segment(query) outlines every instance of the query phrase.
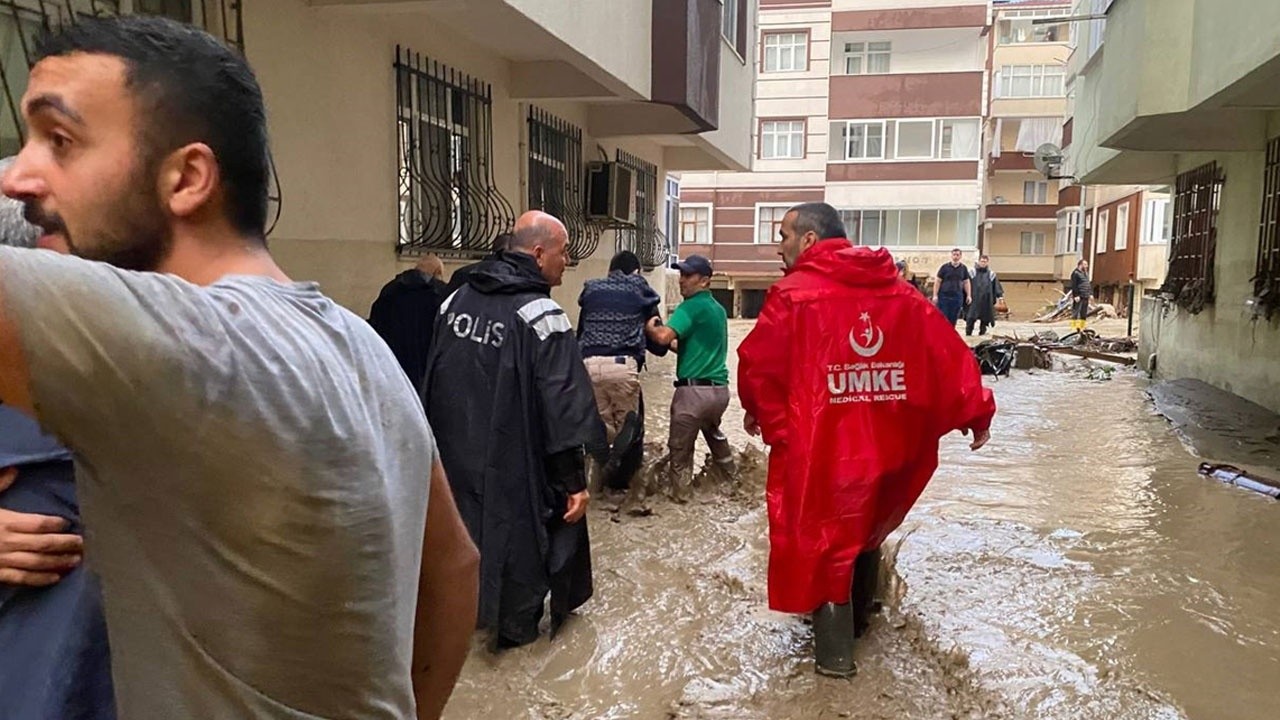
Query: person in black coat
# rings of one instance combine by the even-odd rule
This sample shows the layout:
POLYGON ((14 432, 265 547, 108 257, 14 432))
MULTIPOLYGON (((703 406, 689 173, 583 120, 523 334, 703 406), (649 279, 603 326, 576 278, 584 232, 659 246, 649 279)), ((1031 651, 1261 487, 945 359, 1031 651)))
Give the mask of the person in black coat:
POLYGON ((552 633, 592 595, 591 560, 585 513, 589 500, 584 455, 605 433, 577 338, 565 311, 550 296, 551 287, 560 284, 567 260, 567 232, 557 219, 536 211, 521 218, 510 249, 474 268, 464 286, 449 296, 440 310, 422 392, 423 401, 459 511, 481 555, 478 626, 490 632, 492 649, 521 646, 537 639, 546 597, 550 595, 552 633))
POLYGON ((975 325, 980 325, 980 335, 985 335, 989 327, 995 325, 995 307, 998 300, 1003 297, 1003 288, 996 274, 989 266, 989 256, 982 255, 971 276, 971 301, 966 316, 966 335, 972 335, 975 325))
POLYGON ((402 272, 384 286, 371 308, 368 321, 373 328, 386 342, 416 389, 420 388, 433 335, 433 329, 437 312, 446 295, 446 286, 442 279, 444 270, 442 261, 432 253, 421 258, 415 268, 402 272))

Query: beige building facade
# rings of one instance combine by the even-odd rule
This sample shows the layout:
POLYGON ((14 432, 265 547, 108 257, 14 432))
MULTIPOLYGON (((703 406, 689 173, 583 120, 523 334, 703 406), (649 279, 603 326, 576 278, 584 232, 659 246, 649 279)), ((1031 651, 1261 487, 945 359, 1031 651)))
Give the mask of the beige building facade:
MULTIPOLYGON (((616 249, 634 249, 650 268, 666 267, 675 209, 667 175, 686 171, 745 169, 749 164, 754 64, 747 61, 747 38, 754 37, 754 0, 616 0, 582 3, 547 0, 421 0, 413 3, 354 0, 77 0, 60 4, 19 0, 0 6, 0 29, 5 30, 2 63, 11 101, 25 85, 26 35, 71 19, 61 4, 83 13, 151 12, 194 21, 243 49, 264 89, 278 183, 270 248, 293 278, 318 281, 326 292, 357 313, 365 314, 381 286, 425 252, 440 254, 449 269, 481 257, 521 211, 538 208, 564 217, 575 261, 554 296, 576 318, 576 296, 585 279, 602 275, 616 249), (588 164, 599 162, 609 180, 589 209, 588 164)), ((12 101, 0 111, 6 153, 20 138, 12 101)))
POLYGON ((1143 298, 1140 360, 1159 377, 1199 379, 1280 411, 1280 240, 1280 62, 1280 4, 1267 0, 1236 0, 1228 13, 1214 0, 1081 0, 1076 12, 1099 16, 1086 24, 1080 47, 1075 123, 1077 132, 1070 160, 1085 183, 1166 185, 1170 187, 1171 223, 1166 276, 1158 291, 1143 298))

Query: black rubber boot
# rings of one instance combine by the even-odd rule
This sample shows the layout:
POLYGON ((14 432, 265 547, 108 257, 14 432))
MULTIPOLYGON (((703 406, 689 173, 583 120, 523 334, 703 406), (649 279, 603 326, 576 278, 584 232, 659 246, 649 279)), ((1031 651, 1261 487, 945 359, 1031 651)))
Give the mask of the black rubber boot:
POLYGON ((880 605, 876 599, 881 559, 881 551, 878 548, 862 552, 856 557, 851 592, 851 601, 854 616, 855 636, 861 638, 869 626, 870 616, 880 611, 880 605))
POLYGON ((856 675, 857 670, 854 659, 855 630, 853 604, 843 604, 825 603, 813 614, 813 624, 816 670, 819 674, 830 677, 847 678, 856 675))

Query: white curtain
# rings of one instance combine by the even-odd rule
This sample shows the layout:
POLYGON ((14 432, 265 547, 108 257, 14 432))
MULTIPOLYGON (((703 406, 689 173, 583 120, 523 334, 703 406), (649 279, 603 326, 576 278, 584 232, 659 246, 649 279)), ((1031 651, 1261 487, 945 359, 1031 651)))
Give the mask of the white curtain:
POLYGON ((952 157, 956 158, 977 159, 980 154, 980 133, 981 125, 977 120, 970 122, 957 122, 952 125, 952 157))
POLYGON ((996 118, 995 124, 994 137, 992 144, 992 150, 991 154, 993 158, 997 158, 1001 157, 1002 149, 1001 150, 1003 131, 1003 118, 996 118))
POLYGON ((1037 148, 1046 143, 1051 143, 1061 146, 1063 123, 1061 118, 1047 117, 1049 118, 1025 118, 1021 120, 1015 148, 1021 152, 1034 152, 1037 148))

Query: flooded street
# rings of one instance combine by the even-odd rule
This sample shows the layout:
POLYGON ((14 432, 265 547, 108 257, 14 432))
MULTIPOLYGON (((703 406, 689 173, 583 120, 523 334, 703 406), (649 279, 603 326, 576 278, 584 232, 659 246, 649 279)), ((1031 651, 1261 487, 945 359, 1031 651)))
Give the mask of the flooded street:
MULTIPOLYGON (((850 682, 814 675, 809 628, 800 617, 772 613, 766 608, 765 569, 768 549, 761 466, 738 490, 706 491, 687 507, 656 500, 650 518, 610 514, 608 498, 597 498, 590 516, 597 595, 557 638, 496 656, 473 651, 446 716, 450 718, 1104 718, 1108 720, 1159 718, 1270 720, 1280 716, 1280 612, 1280 506, 1268 498, 1196 476, 1198 462, 1164 418, 1154 413, 1139 374, 1123 370, 1104 382, 1068 370, 1020 372, 992 384, 999 407, 990 445, 975 455, 958 434, 943 440, 940 471, 902 527, 886 545, 883 591, 886 607, 858 647, 859 675, 850 682)), ((654 360, 645 382, 651 441, 663 441, 674 360, 654 360)), ((737 446, 750 447, 735 400, 723 427, 737 446)), ((731 323, 733 345, 751 329, 749 323, 731 323)))

